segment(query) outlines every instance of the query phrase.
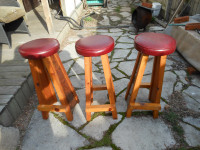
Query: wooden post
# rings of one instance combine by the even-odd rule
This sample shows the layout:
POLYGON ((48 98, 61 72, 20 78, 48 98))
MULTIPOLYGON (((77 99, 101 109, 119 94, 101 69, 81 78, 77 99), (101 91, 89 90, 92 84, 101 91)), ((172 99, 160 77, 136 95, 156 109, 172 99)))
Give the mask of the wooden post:
POLYGON ((142 54, 141 57, 139 64, 139 68, 136 76, 135 82, 133 87, 132 92, 129 103, 127 110, 126 118, 127 116, 127 118, 131 117, 131 115, 133 108, 131 105, 133 105, 135 102, 136 97, 139 89, 140 87, 140 86, 143 76, 146 66, 148 59, 149 56, 144 54, 142 54))
POLYGON ((172 4, 172 0, 168 0, 166 12, 166 17, 164 18, 168 21, 169 21, 171 10, 172 4))
POLYGON ((127 91, 125 96, 125 100, 127 100, 129 93, 133 83, 135 76, 137 70, 139 65, 138 65, 141 58, 141 54, 139 51, 137 57, 134 68, 132 72, 132 74, 130 80, 128 84, 127 91))
POLYGON ((54 34, 54 29, 51 15, 49 6, 48 1, 49 0, 41 0, 42 4, 45 17, 48 30, 49 34, 54 34))
MULTIPOLYGON (((104 72, 105 80, 106 80, 106 84, 108 92, 110 103, 110 104, 115 106, 115 100, 116 102, 115 93, 114 87, 113 83, 112 76, 109 63, 108 55, 106 54, 101 56, 102 64, 104 72)), ((113 119, 117 119, 117 114, 116 107, 114 107, 114 111, 113 109, 112 112, 113 119)))
POLYGON ((85 71, 85 88, 86 92, 85 90, 86 96, 86 120, 89 121, 91 120, 91 112, 87 112, 87 110, 91 105, 92 101, 91 103, 91 86, 90 88, 91 84, 91 67, 92 69, 90 62, 91 62, 91 58, 89 57, 84 57, 85 71))

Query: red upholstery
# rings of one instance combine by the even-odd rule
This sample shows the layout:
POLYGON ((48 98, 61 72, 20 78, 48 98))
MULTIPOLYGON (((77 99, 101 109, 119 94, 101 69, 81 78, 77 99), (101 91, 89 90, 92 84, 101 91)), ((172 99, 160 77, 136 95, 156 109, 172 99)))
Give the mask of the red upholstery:
POLYGON ((135 37, 135 43, 134 41, 135 47, 136 49, 141 52, 148 55, 159 56, 168 55, 174 52, 176 48, 176 40, 171 37, 165 34, 159 33, 154 33, 148 32, 150 33, 144 33, 140 34, 135 37))
POLYGON ((30 59, 38 59, 47 57, 52 55, 58 52, 60 46, 58 41, 56 39, 50 38, 41 38, 43 39, 39 39, 28 42, 20 46, 18 50, 21 55, 25 58, 30 59))
POLYGON ((106 54, 112 51, 114 47, 114 41, 112 37, 104 35, 93 35, 95 36, 91 36, 84 38, 83 38, 77 41, 75 46, 77 53, 83 56, 87 57, 98 56, 106 54))

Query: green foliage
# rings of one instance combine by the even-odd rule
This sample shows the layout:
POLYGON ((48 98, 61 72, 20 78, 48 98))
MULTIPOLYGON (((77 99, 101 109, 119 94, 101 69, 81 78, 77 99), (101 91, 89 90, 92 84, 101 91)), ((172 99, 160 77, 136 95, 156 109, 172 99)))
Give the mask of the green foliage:
POLYGON ((154 22, 155 21, 155 17, 152 17, 152 20, 150 21, 154 22))
POLYGON ((117 6, 115 10, 116 12, 120 12, 121 6, 117 6))
POLYGON ((135 8, 131 8, 131 12, 132 14, 135 10, 135 8))
POLYGON ((89 16, 85 18, 84 17, 84 21, 92 21, 93 19, 93 18, 89 16))

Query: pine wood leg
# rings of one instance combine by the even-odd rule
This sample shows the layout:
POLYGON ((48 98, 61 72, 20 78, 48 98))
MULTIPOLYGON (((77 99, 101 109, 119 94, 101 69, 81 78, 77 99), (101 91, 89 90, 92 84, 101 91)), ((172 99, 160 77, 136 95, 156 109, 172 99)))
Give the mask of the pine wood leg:
POLYGON ((73 120, 73 116, 68 102, 67 99, 66 95, 61 82, 62 82, 59 77, 58 72, 57 72, 55 64, 52 62, 55 62, 54 57, 55 56, 49 56, 51 57, 47 57, 42 60, 44 64, 45 65, 47 70, 54 85, 57 92, 57 94, 61 103, 61 105, 65 106, 66 108, 65 114, 68 120, 71 121, 73 120))
POLYGON ((46 120, 49 118, 49 111, 41 111, 43 119, 46 120))
POLYGON ((149 100, 152 102, 155 97, 155 93, 153 93, 157 90, 156 89, 155 87, 157 87, 153 85, 157 85, 156 84, 158 77, 155 75, 157 75, 156 72, 156 65, 158 62, 158 61, 157 57, 154 57, 154 61, 152 71, 151 81, 150 85, 149 94, 149 100))
MULTIPOLYGON (((115 95, 113 87, 114 87, 113 83, 112 76, 109 63, 108 55, 106 54, 104 55, 102 55, 101 58, 104 72, 105 80, 106 80, 106 84, 108 92, 110 103, 111 105, 115 105, 115 95)), ((116 107, 114 107, 114 110, 112 112, 113 119, 117 119, 117 114, 116 107)))
POLYGON ((85 85, 86 101, 86 120, 89 121, 91 120, 91 112, 87 112, 87 108, 90 107, 92 102, 91 101, 91 65, 93 65, 89 62, 91 62, 91 57, 84 57, 85 73, 85 85))
POLYGON ((93 101, 93 84, 92 71, 92 57, 90 57, 90 65, 91 63, 90 68, 90 80, 91 94, 91 104, 93 101))
POLYGON ((73 87, 69 78, 61 61, 57 53, 51 56, 52 63, 53 63, 58 76, 59 80, 61 84, 65 95, 69 105, 70 105, 70 108, 74 108, 75 106, 79 101, 78 97, 74 89, 74 87, 73 87))
POLYGON ((126 118, 127 116, 128 118, 131 117, 132 110, 133 110, 131 106, 132 105, 134 105, 136 97, 137 97, 138 89, 139 91, 140 86, 143 76, 145 69, 148 59, 148 55, 146 55, 142 54, 141 57, 140 61, 139 62, 138 70, 135 81, 132 91, 129 103, 127 110, 126 118))
MULTIPOLYGON (((52 105, 56 102, 57 102, 57 100, 55 92, 53 86, 49 77, 46 73, 45 69, 41 60, 29 60, 29 63, 33 79, 39 103, 39 104, 52 105)), ((43 119, 48 119, 48 112, 44 111, 46 112, 42 112, 43 119)))
MULTIPOLYGON (((153 99, 153 103, 155 103, 160 104, 160 100, 161 96, 162 88, 164 76, 165 67, 166 63, 167 55, 163 56, 159 56, 161 57, 156 56, 158 60, 158 63, 156 65, 156 73, 157 75, 155 76, 158 76, 156 86, 157 92, 155 92, 155 99, 153 99)), ((158 118, 158 115, 159 111, 155 110, 157 111, 153 111, 153 116, 154 118, 158 118)))
POLYGON ((59 73, 63 75, 61 76, 58 74, 60 78, 60 80, 63 80, 63 86, 65 90, 66 91, 70 91, 73 95, 73 100, 77 101, 73 103, 79 103, 79 100, 74 88, 71 82, 69 77, 68 76, 66 71, 62 63, 58 54, 57 53, 53 55, 54 59, 52 60, 55 60, 60 68, 60 70, 58 70, 58 73, 61 72, 59 73), (66 90, 69 89, 71 90, 66 90))
POLYGON ((125 100, 127 100, 130 90, 134 80, 136 72, 138 68, 138 64, 141 57, 141 53, 139 51, 137 57, 134 67, 134 69, 133 69, 131 77, 127 87, 126 95, 125 96, 125 100))

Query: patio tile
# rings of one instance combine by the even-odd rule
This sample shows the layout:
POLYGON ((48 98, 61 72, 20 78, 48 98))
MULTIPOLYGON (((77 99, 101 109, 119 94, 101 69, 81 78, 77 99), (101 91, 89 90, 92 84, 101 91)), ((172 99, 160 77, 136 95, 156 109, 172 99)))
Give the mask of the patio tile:
POLYGON ((118 119, 114 120, 113 120, 112 116, 100 116, 96 118, 87 125, 85 126, 83 130, 81 130, 81 132, 86 134, 97 140, 101 140, 103 137, 103 133, 109 129, 110 125, 117 123, 121 120, 122 116, 120 115, 118 115, 118 119))
POLYGON ((180 123, 183 128, 185 133, 184 132, 184 136, 186 140, 186 141, 189 145, 190 146, 200 146, 200 131, 195 128, 196 127, 200 128, 200 118, 197 118, 187 117, 183 119, 184 121, 185 122, 190 123, 188 124, 185 123, 180 123), (189 125, 190 124, 191 124, 191 125, 189 125), (194 125, 192 126, 191 126, 192 125, 194 125))
POLYGON ((112 135, 112 139, 114 144, 124 150, 134 149, 141 150, 157 150, 164 149, 167 147, 169 148, 176 144, 176 142, 173 137, 172 133, 168 127, 162 120, 158 119, 156 119, 156 120, 151 117, 142 117, 138 118, 132 117, 131 118, 125 119, 115 130, 112 135))
POLYGON ((33 150, 37 150, 46 149, 50 150, 61 149, 68 149, 66 150, 75 149, 85 145, 89 142, 88 141, 71 128, 63 124, 50 113, 49 118, 48 120, 43 120, 40 112, 36 110, 35 111, 29 125, 29 128, 25 136, 22 147, 22 150, 28 150, 26 149, 33 150))

